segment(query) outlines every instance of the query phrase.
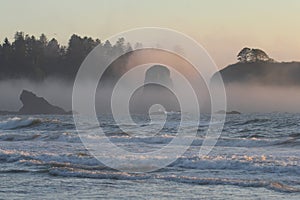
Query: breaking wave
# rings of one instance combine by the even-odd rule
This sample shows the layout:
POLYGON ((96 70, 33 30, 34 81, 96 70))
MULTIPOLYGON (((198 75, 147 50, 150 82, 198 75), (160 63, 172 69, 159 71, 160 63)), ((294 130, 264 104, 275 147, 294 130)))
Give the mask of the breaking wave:
POLYGON ((30 118, 32 117, 26 118, 17 117, 14 117, 10 118, 6 119, 8 120, 0 121, 0 129, 5 130, 9 130, 21 128, 32 126, 38 124, 39 124, 43 121, 41 119, 35 118, 30 118))

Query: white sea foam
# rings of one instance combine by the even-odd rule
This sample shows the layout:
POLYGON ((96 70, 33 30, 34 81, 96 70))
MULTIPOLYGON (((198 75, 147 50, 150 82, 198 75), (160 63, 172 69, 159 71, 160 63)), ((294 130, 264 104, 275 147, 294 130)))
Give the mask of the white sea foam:
MULTIPOLYGON (((173 163, 163 169, 147 174, 135 174, 118 172, 107 167, 92 156, 92 152, 88 151, 81 142, 73 123, 72 116, 42 115, 36 116, 20 116, 9 118, 5 116, 0 116, 0 162, 2 166, 1 173, 21 173, 20 176, 30 176, 34 173, 39 173, 48 179, 49 175, 66 177, 70 180, 79 181, 78 177, 84 180, 93 181, 88 179, 108 179, 103 181, 108 182, 112 179, 117 182, 124 180, 128 182, 155 182, 159 184, 172 185, 172 182, 185 189, 190 183, 193 187, 216 188, 220 185, 225 188, 232 188, 245 191, 248 187, 260 188, 256 191, 281 192, 296 193, 290 195, 300 195, 299 190, 300 186, 299 131, 298 118, 291 114, 289 126, 284 126, 287 122, 279 118, 277 122, 272 114, 268 118, 276 122, 266 126, 256 119, 248 124, 249 119, 242 116, 232 116, 228 119, 225 129, 210 155, 199 157, 199 150, 205 137, 205 132, 200 129, 190 148, 173 163)), ((99 136, 101 141, 107 137, 116 145, 134 152, 142 154, 136 159, 150 159, 141 152, 154 151, 168 144, 176 135, 169 128, 164 132, 143 137, 129 133, 125 134, 118 129, 113 121, 101 125, 107 130, 109 134, 99 136)), ((98 137, 96 127, 88 130, 96 135, 84 135, 81 137, 98 137)), ((191 127, 187 124, 183 131, 191 131, 191 127)), ((134 124, 124 124, 128 127, 134 129, 134 124)), ((156 157, 159 161, 165 159, 164 157, 156 157)), ((129 158, 120 155, 120 160, 129 158)), ((255 115, 250 116, 255 119, 260 118, 255 115)), ((204 123, 199 127, 208 125, 204 123)), ((250 188, 250 192, 256 189, 250 188)), ((107 154, 108 158, 112 155, 107 154)), ((147 131, 151 132, 151 128, 147 131)))
POLYGON ((19 128, 26 127, 36 124, 41 123, 41 119, 29 117, 30 118, 13 117, 11 118, 6 119, 8 120, 0 121, 0 129, 4 130, 15 129, 19 128))

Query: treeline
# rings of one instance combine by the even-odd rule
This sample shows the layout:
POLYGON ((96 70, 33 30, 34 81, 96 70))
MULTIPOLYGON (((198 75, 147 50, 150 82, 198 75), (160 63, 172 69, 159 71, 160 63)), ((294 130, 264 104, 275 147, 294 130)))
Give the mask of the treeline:
POLYGON ((15 32, 14 41, 9 41, 6 37, 2 44, 0 44, 0 79, 17 79, 24 78, 32 80, 41 81, 48 77, 58 77, 70 80, 74 79, 79 68, 84 59, 92 49, 100 44, 103 51, 103 55, 101 55, 101 59, 106 59, 119 53, 123 53, 133 50, 130 44, 125 42, 125 38, 120 38, 115 44, 111 44, 109 40, 104 42, 98 39, 93 39, 90 37, 81 37, 75 34, 73 34, 70 38, 67 46, 60 45, 55 38, 48 40, 45 34, 41 34, 39 38, 25 34, 22 32, 15 32))

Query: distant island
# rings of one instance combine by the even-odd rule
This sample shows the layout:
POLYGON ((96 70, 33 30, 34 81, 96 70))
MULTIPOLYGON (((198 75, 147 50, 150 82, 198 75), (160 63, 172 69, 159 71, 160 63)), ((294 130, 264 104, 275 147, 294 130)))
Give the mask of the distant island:
MULTIPOLYGON (((219 71, 222 77, 225 84, 235 83, 242 84, 254 84, 274 86, 300 86, 300 62, 278 62, 271 58, 263 51, 259 49, 251 49, 247 47, 239 52, 237 56, 238 62, 234 64, 228 66, 219 71)), ((214 80, 215 76, 213 76, 212 81, 214 80)))

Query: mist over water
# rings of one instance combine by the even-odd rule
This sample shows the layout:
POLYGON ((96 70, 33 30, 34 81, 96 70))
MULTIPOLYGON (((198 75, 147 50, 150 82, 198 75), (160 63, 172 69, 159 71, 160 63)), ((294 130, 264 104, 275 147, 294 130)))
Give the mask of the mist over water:
POLYGON ((228 105, 227 110, 237 110, 241 112, 251 113, 252 112, 300 112, 300 87, 296 86, 272 86, 253 84, 230 84, 226 86, 227 103, 228 105))
MULTIPOLYGON (((300 100, 300 87, 296 86, 271 86, 255 84, 245 84, 231 83, 226 86, 227 106, 227 110, 236 110, 244 113, 259 112, 300 112, 300 108, 299 104, 300 100)), ((19 97, 23 89, 30 90, 39 96, 43 97, 52 104, 63 108, 68 111, 72 109, 72 97, 73 83, 70 81, 66 81, 56 78, 49 78, 41 82, 36 82, 23 79, 21 80, 6 80, 0 82, 0 91, 1 95, 0 102, 0 110, 17 111, 22 105, 19 97)), ((209 110, 210 104, 209 94, 206 86, 204 83, 198 86, 199 91, 198 92, 201 111, 206 112, 209 110)), ((108 96, 112 90, 107 83, 104 88, 98 88, 96 95, 96 107, 99 112, 103 109, 102 105, 103 96, 108 96)), ((171 69, 171 75, 174 85, 181 94, 177 95, 184 95, 185 91, 180 78, 173 74, 171 69)), ((86 81, 81 84, 83 90, 89 90, 90 81, 86 81)), ((128 91, 125 84, 119 91, 125 95, 128 91)), ((144 77, 137 75, 137 78, 144 79, 144 77)), ((185 99, 189 101, 190 96, 185 99)))
POLYGON ((46 80, 39 82, 32 81, 25 79, 10 80, 6 80, 0 81, 0 91, 1 95, 0 102, 0 110, 17 111, 22 105, 21 101, 20 101, 19 97, 23 89, 25 89, 34 92, 38 96, 43 97, 47 100, 52 104, 59 106, 67 110, 71 110, 72 90, 73 85, 72 82, 66 81, 56 78, 47 78, 46 80))
MULTIPOLYGON (((132 84, 141 83, 145 83, 146 75, 146 71, 154 65, 162 65, 170 70, 169 77, 163 77, 160 79, 170 79, 172 82, 172 86, 176 93, 172 98, 182 96, 184 103, 188 104, 192 96, 187 93, 187 87, 186 83, 190 84, 198 99, 201 112, 209 113, 211 108, 211 97, 207 86, 204 79, 203 74, 199 74, 192 64, 178 55, 164 50, 151 48, 129 52, 119 57, 110 64, 101 77, 97 77, 95 71, 105 67, 108 61, 102 58, 95 57, 90 64, 97 66, 91 70, 86 72, 88 75, 85 80, 79 80, 79 91, 87 91, 92 94, 94 92, 92 86, 96 79, 100 78, 95 96, 95 108, 99 114, 104 112, 110 111, 112 92, 120 79, 126 76, 126 81, 121 84, 118 88, 118 96, 122 98, 131 91, 129 89, 132 84)), ((227 110, 236 110, 244 113, 259 112, 300 112, 300 87, 296 86, 286 80, 282 81, 285 78, 274 72, 267 76, 268 83, 264 77, 252 77, 252 81, 244 82, 230 82, 225 84, 227 100, 227 110), (277 77, 280 77, 280 81, 276 84, 277 77), (280 84, 281 82, 290 84, 280 84)), ((49 77, 42 81, 34 81, 26 79, 18 79, 4 80, 0 81, 0 110, 13 111, 17 111, 22 105, 19 96, 24 89, 34 92, 37 96, 43 97, 52 104, 61 107, 67 111, 72 110, 72 103, 73 81, 55 77, 49 77)), ((201 68, 201 73, 207 74, 209 70, 204 63, 198 63, 201 68)), ((155 102, 155 95, 147 95, 149 102, 155 102)), ((83 97, 80 102, 83 106, 87 101, 83 97)), ((194 108, 191 105, 188 109, 193 112, 194 108)), ((189 55, 185 48, 183 53, 189 55)), ((167 103, 174 102, 171 98, 167 103)), ((245 65, 240 67, 245 70, 245 65)), ((294 74, 290 71, 289 74, 294 74)))

